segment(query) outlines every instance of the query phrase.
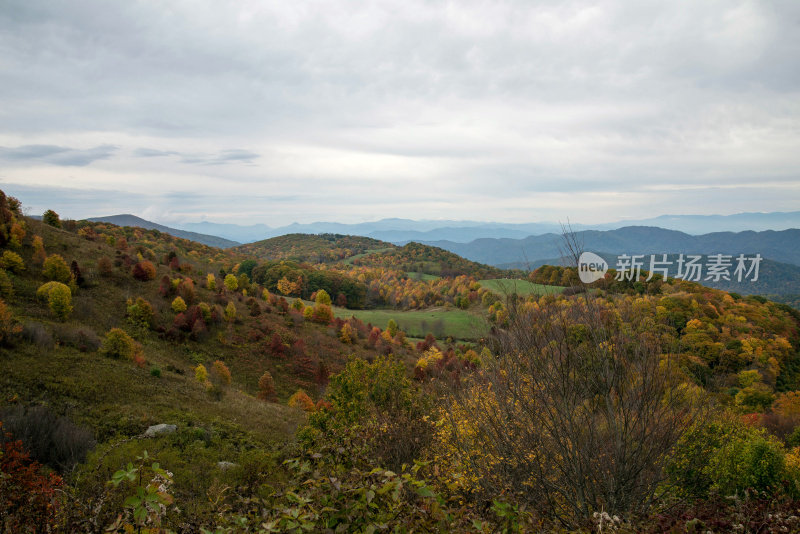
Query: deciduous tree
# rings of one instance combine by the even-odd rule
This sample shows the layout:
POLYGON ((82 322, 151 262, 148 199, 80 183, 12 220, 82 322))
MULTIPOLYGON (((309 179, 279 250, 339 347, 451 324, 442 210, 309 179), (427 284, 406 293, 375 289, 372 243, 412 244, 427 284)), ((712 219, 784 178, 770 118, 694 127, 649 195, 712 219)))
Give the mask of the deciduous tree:
POLYGON ((259 380, 258 385, 259 390, 258 397, 263 400, 273 402, 277 400, 274 384, 273 376, 266 370, 259 380))
POLYGON ((59 215, 55 211, 48 209, 43 213, 42 220, 44 223, 57 228, 61 228, 61 223, 59 215))

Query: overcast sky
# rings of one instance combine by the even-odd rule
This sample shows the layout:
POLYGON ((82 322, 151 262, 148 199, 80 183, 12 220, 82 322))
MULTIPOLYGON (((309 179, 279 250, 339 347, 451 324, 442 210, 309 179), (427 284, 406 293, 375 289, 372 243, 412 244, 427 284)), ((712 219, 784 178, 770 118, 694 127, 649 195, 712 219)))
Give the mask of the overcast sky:
POLYGON ((20 198, 34 215, 50 207, 71 218, 129 212, 163 223, 204 220, 279 225, 320 220, 354 222, 390 217, 594 223, 672 213, 722 214, 800 209, 800 3, 796 1, 485 1, 221 1, 1 0, 0 5, 0 188, 20 198))

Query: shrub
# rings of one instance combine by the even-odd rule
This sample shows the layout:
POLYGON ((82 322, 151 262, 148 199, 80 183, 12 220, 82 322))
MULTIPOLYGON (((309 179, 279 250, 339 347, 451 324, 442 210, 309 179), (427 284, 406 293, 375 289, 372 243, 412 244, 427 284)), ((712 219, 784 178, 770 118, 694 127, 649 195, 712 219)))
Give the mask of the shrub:
POLYGON ((0 258, 0 267, 8 270, 15 274, 19 274, 26 269, 23 260, 16 252, 5 250, 0 258))
POLYGON ((227 305, 225 309, 224 316, 226 321, 233 322, 237 316, 237 312, 235 304, 231 300, 227 305))
POLYGON ((463 377, 454 368, 452 405, 443 412, 439 468, 451 469, 468 491, 489 500, 507 489, 525 488, 517 493, 519 504, 536 513, 568 525, 585 524, 595 511, 606 510, 624 513, 648 509, 663 482, 664 464, 676 443, 695 420, 703 415, 700 390, 685 386, 676 364, 665 357, 660 336, 631 329, 641 311, 630 306, 611 309, 607 302, 590 294, 553 305, 527 307, 510 300, 504 321, 509 325, 493 337, 492 351, 499 356, 482 361, 480 371, 463 377))
POLYGON ((101 354, 114 358, 127 358, 132 359, 137 350, 137 344, 125 331, 119 328, 112 328, 106 335, 101 345, 100 350, 101 354))
POLYGON ((737 493, 741 495, 747 489, 771 492, 778 488, 785 475, 785 452, 779 442, 762 430, 731 420, 721 420, 694 426, 683 436, 676 446, 666 470, 672 481, 682 494, 695 498, 707 498, 710 492, 718 492, 725 496, 737 493))
POLYGON ((392 339, 396 336, 399 331, 399 327, 394 319, 390 319, 388 322, 386 331, 389 335, 392 339))
POLYGON ((42 265, 46 258, 46 254, 42 238, 36 234, 33 238, 33 242, 32 245, 34 249, 33 258, 33 262, 37 265, 42 265))
MULTIPOLYGON (((11 433, 13 439, 22 441, 24 447, 35 461, 45 464, 62 473, 68 471, 78 463, 85 461, 87 454, 95 445, 91 432, 74 424, 66 417, 56 415, 43 405, 27 408, 20 406, 3 409, 0 415, 4 430, 11 433)), ((1 434, 0 441, 3 441, 1 434)))
POLYGON ((171 308, 176 314, 182 313, 182 312, 186 311, 187 307, 186 303, 182 297, 178 296, 172 301, 171 308))
POLYGON ((300 408, 307 412, 315 412, 315 405, 313 401, 304 390, 300 389, 292 395, 289 399, 287 403, 289 407, 300 408))
POLYGON ((57 254, 49 255, 43 264, 43 273, 44 277, 50 280, 56 281, 67 284, 72 280, 72 274, 63 257, 57 254))
POLYGON ((751 386, 746 387, 737 393, 735 397, 736 404, 746 411, 763 411, 770 407, 774 400, 774 396, 770 387, 761 383, 756 383, 751 386))
POLYGON ((250 287, 250 281, 247 275, 243 273, 238 276, 237 280, 238 288, 244 293, 246 294, 250 287))
POLYGON ((52 281, 44 284, 37 289, 37 298, 47 300, 51 312, 58 318, 62 320, 66 319, 73 310, 71 303, 72 294, 70 288, 61 282, 52 281))
POLYGON ((190 278, 186 278, 178 283, 177 288, 178 295, 182 297, 187 304, 188 305, 193 304, 196 299, 196 294, 193 280, 190 278))
POLYGON ((330 323, 333 319, 333 314, 332 310, 330 306, 325 304, 316 304, 313 309, 312 320, 315 322, 322 324, 326 324, 330 323))
POLYGON ((137 280, 142 281, 149 281, 155 279, 156 275, 156 269, 153 263, 147 260, 143 260, 135 264, 132 270, 133 277, 137 280))
MULTIPOLYGON (((394 469, 400 468, 405 463, 411 464, 431 441, 434 427, 425 415, 429 413, 430 407, 420 388, 409 379, 404 366, 401 362, 381 357, 372 363, 354 358, 350 360, 343 371, 331 378, 327 398, 332 410, 312 415, 309 422, 311 431, 302 433, 301 437, 311 449, 323 443, 362 438, 369 442, 370 456, 379 458, 379 465, 394 469)), ((327 373, 323 367, 317 371, 327 373)))
POLYGON ((59 319, 64 320, 70 315, 73 310, 71 302, 72 296, 70 288, 63 284, 59 284, 50 290, 48 297, 48 305, 52 313, 59 319))
POLYGON ((216 360, 213 364, 213 368, 215 375, 223 385, 230 385, 232 377, 229 369, 224 362, 220 360, 216 360))
POLYGON ((17 249, 21 248, 23 240, 26 234, 24 227, 20 223, 14 222, 10 230, 10 236, 9 245, 14 248, 17 249))
POLYGON ((268 371, 265 371, 258 381, 258 398, 264 400, 273 402, 277 400, 273 377, 268 371))
POLYGON ((286 349, 286 346, 283 341, 281 337, 278 333, 273 333, 270 343, 270 350, 276 355, 283 355, 286 349))
POLYGON ((13 284, 10 277, 6 271, 0 268, 0 295, 4 298, 8 298, 13 297, 14 291, 13 284))
POLYGON ((8 344, 12 337, 21 331, 21 327, 15 322, 10 311, 3 300, 0 299, 0 344, 8 344))
MULTIPOLYGON (((62 483, 60 477, 51 473, 47 475, 41 475, 39 463, 31 460, 28 454, 23 450, 21 441, 8 440, 0 444, 0 498, 2 502, 1 514, 3 527, 6 532, 50 532, 56 529, 56 502, 55 491, 62 483)), ((0 434, 4 431, 0 424, 0 434)))
POLYGON ((353 329, 349 323, 344 323, 339 333, 339 339, 344 343, 348 344, 352 343, 355 337, 355 333, 353 329))
POLYGON ((103 276, 107 277, 113 274, 113 263, 109 258, 104 256, 99 259, 97 266, 99 273, 103 276))
POLYGON ((44 223, 57 228, 61 228, 61 223, 59 215, 55 211, 48 209, 43 213, 42 220, 44 223))
POLYGON ((133 325, 148 328, 152 327, 154 316, 154 312, 151 304, 145 299, 141 297, 137 297, 135 303, 132 299, 128 299, 127 304, 127 315, 128 319, 133 325))
POLYGON ((206 383, 208 379, 208 373, 206 368, 203 364, 199 364, 194 368, 195 375, 195 379, 199 382, 206 383))
POLYGON ((224 279, 224 284, 226 288, 230 291, 235 291, 239 288, 239 283, 235 275, 231 274, 227 274, 224 279))
POLYGON ((52 335, 43 324, 36 322, 29 322, 22 325, 21 337, 27 341, 43 349, 52 349, 54 346, 54 341, 52 335))
POLYGON ((161 369, 156 366, 152 366, 150 370, 150 375, 154 377, 159 378, 161 377, 161 369))
POLYGON ((70 271, 72 280, 76 283, 78 287, 85 287, 85 279, 79 266, 76 260, 73 260, 70 265, 70 271))
POLYGON ((321 304, 330 306, 332 303, 330 295, 323 289, 321 289, 316 292, 315 301, 317 304, 321 304))
POLYGON ((75 328, 67 325, 54 326, 54 334, 60 343, 77 349, 82 352, 92 352, 98 350, 101 345, 101 341, 95 331, 90 328, 84 326, 79 328, 75 328))

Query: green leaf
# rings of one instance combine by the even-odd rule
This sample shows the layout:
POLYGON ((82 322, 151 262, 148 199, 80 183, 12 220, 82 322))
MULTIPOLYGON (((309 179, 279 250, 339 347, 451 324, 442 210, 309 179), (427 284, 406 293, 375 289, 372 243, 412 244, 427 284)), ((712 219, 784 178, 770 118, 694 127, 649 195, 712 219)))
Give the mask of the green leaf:
POLYGON ((147 512, 146 508, 142 507, 135 509, 133 514, 134 518, 137 522, 141 524, 142 523, 146 520, 147 516, 147 512))
POLYGON ((416 490, 418 494, 422 497, 427 498, 431 498, 436 496, 436 495, 431 489, 426 486, 422 486, 416 490))

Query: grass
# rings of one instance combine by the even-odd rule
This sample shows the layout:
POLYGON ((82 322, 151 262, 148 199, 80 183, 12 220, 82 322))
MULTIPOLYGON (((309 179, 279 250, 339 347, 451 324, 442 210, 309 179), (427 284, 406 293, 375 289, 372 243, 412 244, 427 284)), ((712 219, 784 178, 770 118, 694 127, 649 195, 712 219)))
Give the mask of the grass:
POLYGON ((443 339, 449 336, 459 340, 474 340, 487 334, 488 328, 486 321, 480 316, 473 312, 454 308, 434 308, 426 310, 413 310, 405 311, 384 309, 376 310, 351 310, 344 308, 334 308, 334 312, 337 317, 346 318, 354 316, 366 323, 370 323, 383 329, 390 319, 394 319, 398 325, 409 337, 424 338, 427 333, 431 332, 439 339, 443 339))
POLYGON ((556 286, 537 284, 525 280, 511 279, 505 279, 491 279, 478 281, 482 287, 501 295, 511 294, 515 293, 521 296, 552 294, 560 294, 565 288, 560 286, 556 286))

